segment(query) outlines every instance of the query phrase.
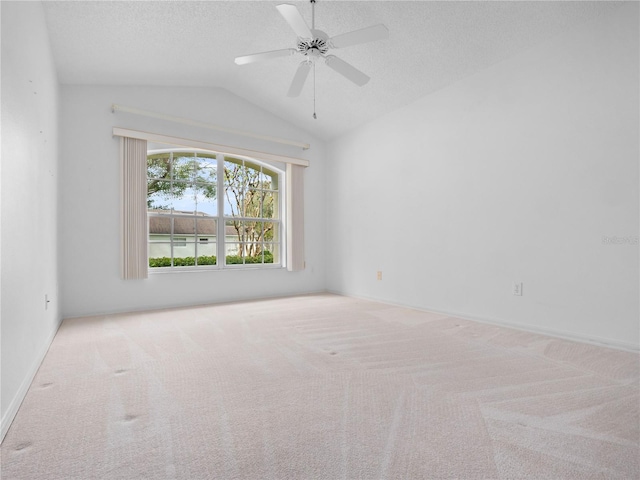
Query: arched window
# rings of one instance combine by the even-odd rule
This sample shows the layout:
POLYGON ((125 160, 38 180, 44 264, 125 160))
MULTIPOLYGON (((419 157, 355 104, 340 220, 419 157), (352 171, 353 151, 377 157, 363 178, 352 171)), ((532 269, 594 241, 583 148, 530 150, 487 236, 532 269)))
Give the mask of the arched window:
POLYGON ((198 150, 172 149, 149 151, 147 157, 148 256, 150 268, 240 268, 244 266, 280 266, 283 248, 283 198, 284 171, 253 159, 198 150))

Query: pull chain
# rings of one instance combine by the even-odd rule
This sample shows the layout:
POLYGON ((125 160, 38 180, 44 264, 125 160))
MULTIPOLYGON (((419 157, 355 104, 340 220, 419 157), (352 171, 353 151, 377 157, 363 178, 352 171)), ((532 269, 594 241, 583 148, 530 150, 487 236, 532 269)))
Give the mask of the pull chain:
POLYGON ((314 103, 313 108, 314 112, 313 113, 313 118, 317 120, 316 111, 316 72, 315 65, 316 67, 316 62, 314 62, 313 65, 313 77, 314 75, 313 81, 314 79, 313 92, 314 93, 313 100, 314 103))

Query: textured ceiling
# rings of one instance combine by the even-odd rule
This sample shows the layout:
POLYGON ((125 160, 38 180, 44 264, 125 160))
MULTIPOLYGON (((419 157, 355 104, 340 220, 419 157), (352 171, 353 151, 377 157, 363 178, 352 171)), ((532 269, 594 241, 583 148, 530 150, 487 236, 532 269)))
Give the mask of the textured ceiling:
POLYGON ((280 3, 294 3, 311 25, 311 7, 308 1, 215 1, 43 2, 60 81, 67 84, 161 85, 222 87, 326 140, 533 46, 584 22, 594 20, 620 5, 613 2, 531 2, 339 1, 319 0, 316 5, 316 26, 331 36, 383 22, 389 28, 389 39, 331 51, 370 76, 371 82, 358 88, 320 62, 316 71, 317 120, 313 119, 313 82, 310 76, 299 98, 287 98, 286 93, 301 56, 279 58, 266 63, 238 66, 233 62, 236 56, 264 51, 295 47, 296 37, 274 6, 280 3))

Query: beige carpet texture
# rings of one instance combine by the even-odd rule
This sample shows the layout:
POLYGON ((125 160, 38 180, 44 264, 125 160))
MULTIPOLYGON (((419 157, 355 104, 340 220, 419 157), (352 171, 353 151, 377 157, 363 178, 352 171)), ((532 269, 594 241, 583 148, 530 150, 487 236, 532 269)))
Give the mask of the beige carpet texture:
POLYGON ((1 447, 2 479, 466 479, 640 479, 639 354, 563 340, 421 311, 335 295, 324 294, 210 306, 64 320, 1 447))

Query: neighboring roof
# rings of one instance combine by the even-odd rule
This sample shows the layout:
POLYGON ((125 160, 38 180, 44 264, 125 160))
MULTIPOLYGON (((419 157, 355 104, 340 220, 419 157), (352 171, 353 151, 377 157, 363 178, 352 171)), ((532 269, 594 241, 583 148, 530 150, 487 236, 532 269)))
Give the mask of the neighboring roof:
MULTIPOLYGON (((171 234, 171 219, 167 217, 149 217, 149 234, 171 234)), ((193 219, 181 217, 176 217, 174 220, 174 234, 187 234, 192 235, 196 233, 196 222, 194 218, 193 219)), ((212 219, 205 219, 199 218, 197 221, 197 231, 199 235, 216 235, 216 221, 212 219)))
MULTIPOLYGON (((197 232, 199 236, 205 235, 216 236, 216 219, 202 213, 198 213, 191 218, 185 217, 173 217, 174 221, 174 234, 181 235, 193 235, 197 232)), ((149 234, 164 234, 169 235, 171 232, 171 219, 167 216, 149 216, 149 234)), ((232 226, 225 226, 225 235, 236 235, 236 229, 232 226)), ((160 210, 149 210, 149 212, 156 213, 166 213, 166 211, 160 210)), ((193 214, 193 212, 175 212, 185 214, 193 214)))

